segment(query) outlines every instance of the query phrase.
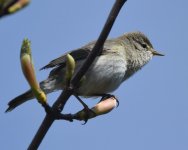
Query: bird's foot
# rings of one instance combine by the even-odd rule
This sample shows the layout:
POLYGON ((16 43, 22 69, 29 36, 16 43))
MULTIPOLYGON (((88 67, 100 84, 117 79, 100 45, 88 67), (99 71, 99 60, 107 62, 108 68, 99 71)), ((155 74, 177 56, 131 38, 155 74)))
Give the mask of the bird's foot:
MULTIPOLYGON (((81 99, 78 95, 75 95, 75 96, 80 103, 81 103, 84 108, 85 109, 81 110, 85 112, 84 119, 83 120, 85 121, 83 125, 85 125, 87 122, 89 118, 90 120, 91 116, 96 116, 96 114, 93 110, 89 109, 89 108, 81 99)), ((73 119, 78 119, 79 121, 79 118, 75 118, 73 119)))
POLYGON ((83 111, 85 112, 84 121, 85 122, 81 125, 85 125, 91 117, 92 115, 92 117, 95 116, 96 116, 96 114, 93 110, 88 108, 89 107, 84 107, 83 111))
POLYGON ((83 107, 85 108, 73 115, 73 119, 80 120, 80 121, 82 120, 85 122, 81 125, 85 125, 89 119, 94 117, 97 116, 95 112, 91 109, 87 108, 89 107, 83 107))

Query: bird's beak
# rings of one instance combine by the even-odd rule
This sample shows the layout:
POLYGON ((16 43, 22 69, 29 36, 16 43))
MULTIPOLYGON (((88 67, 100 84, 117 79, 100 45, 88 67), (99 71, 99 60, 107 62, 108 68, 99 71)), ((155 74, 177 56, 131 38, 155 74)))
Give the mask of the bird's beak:
POLYGON ((152 54, 155 56, 165 56, 165 55, 160 53, 153 49, 151 49, 152 54))

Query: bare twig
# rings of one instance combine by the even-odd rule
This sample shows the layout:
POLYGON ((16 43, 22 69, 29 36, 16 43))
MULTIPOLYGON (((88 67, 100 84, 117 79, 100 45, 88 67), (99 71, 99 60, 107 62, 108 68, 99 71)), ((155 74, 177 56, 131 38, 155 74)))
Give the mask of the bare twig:
MULTIPOLYGON (((104 43, 111 29, 120 10, 124 4, 127 0, 116 0, 111 11, 107 20, 99 37, 96 43, 87 59, 78 72, 72 80, 70 85, 69 88, 65 89, 61 94, 53 105, 52 108, 52 110, 57 111, 62 111, 68 99, 73 93, 74 89, 77 85, 82 77, 86 72, 96 57, 101 51, 104 43)), ((28 148, 28 150, 37 150, 44 137, 54 121, 55 121, 55 119, 52 115, 48 114, 47 114, 32 141, 28 148)))

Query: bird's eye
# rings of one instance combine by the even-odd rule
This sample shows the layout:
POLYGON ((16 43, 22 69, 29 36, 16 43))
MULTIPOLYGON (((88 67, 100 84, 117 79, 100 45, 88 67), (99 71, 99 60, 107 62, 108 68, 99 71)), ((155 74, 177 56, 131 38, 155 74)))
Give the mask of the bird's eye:
POLYGON ((147 48, 147 45, 144 43, 141 44, 143 48, 147 48))

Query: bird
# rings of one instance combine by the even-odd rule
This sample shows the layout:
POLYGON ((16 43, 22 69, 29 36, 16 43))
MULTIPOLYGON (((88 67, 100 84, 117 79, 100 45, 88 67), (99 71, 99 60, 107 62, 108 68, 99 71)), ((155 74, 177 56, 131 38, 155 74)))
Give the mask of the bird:
MULTIPOLYGON (((164 55, 156 51, 153 47, 150 41, 147 36, 143 33, 139 31, 126 33, 116 38, 107 39, 104 44, 101 53, 98 54, 94 61, 85 74, 84 78, 77 88, 75 89, 74 94, 78 96, 89 98, 90 97, 102 97, 111 93, 117 89, 122 83, 128 79, 139 70, 144 66, 151 60, 153 56, 164 56, 164 55)), ((62 90, 66 88, 66 81, 65 77, 66 65, 66 54, 70 54, 74 59, 76 63, 76 67, 74 73, 75 75, 79 70, 79 69, 84 62, 94 46, 97 41, 93 41, 82 47, 68 52, 65 54, 49 62, 48 64, 41 68, 41 70, 46 69, 52 69, 49 74, 48 78, 40 83, 40 88, 47 94, 58 90, 62 90)), ((11 111, 23 103, 29 100, 34 99, 34 95, 30 89, 24 93, 18 96, 11 100, 8 104, 7 112, 11 111)))

